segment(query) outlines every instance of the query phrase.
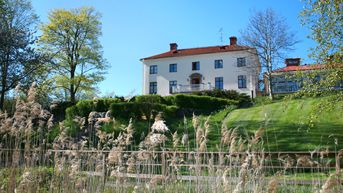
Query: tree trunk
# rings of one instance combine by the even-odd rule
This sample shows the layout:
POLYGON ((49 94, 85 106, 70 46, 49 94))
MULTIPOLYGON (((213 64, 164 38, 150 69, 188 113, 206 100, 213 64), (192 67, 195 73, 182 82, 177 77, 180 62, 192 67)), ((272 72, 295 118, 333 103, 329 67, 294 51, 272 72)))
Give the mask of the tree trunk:
POLYGON ((0 100, 0 111, 4 111, 4 107, 5 93, 4 87, 2 85, 0 100))
POLYGON ((7 80, 6 82, 7 74, 7 65, 5 64, 1 67, 3 67, 1 75, 2 75, 1 78, 1 91, 0 96, 1 94, 0 99, 0 111, 4 111, 4 106, 5 96, 6 88, 7 80))
POLYGON ((274 100, 274 96, 272 88, 272 77, 270 73, 268 73, 268 84, 269 96, 271 100, 274 100))
POLYGON ((74 86, 75 87, 74 83, 75 73, 73 69, 71 71, 71 77, 70 75, 71 80, 70 87, 70 101, 73 103, 75 103, 76 99, 75 94, 75 90, 74 86))

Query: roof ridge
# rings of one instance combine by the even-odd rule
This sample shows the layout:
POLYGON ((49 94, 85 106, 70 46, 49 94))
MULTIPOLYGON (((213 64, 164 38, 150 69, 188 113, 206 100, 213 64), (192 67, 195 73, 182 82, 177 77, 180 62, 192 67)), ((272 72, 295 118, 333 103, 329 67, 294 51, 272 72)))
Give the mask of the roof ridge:
POLYGON ((157 59, 162 58, 174 57, 183 56, 195 55, 204 54, 217 53, 234 51, 238 51, 250 49, 257 49, 248 46, 234 45, 218 45, 216 46, 199 47, 191 48, 186 48, 174 50, 171 50, 158 54, 148 57, 142 58, 141 60, 157 59), (221 49, 223 47, 226 49, 221 49))
POLYGON ((223 46, 226 47, 234 46, 241 47, 247 47, 252 48, 252 47, 240 45, 216 45, 214 46, 209 46, 199 47, 187 48, 177 49, 178 52, 178 50, 182 50, 197 49, 208 48, 223 47, 223 46))

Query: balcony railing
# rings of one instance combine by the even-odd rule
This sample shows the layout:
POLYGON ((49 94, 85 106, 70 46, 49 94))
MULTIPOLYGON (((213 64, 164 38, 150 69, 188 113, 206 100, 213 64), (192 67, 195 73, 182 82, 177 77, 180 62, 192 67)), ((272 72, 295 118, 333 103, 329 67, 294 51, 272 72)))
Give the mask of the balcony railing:
POLYGON ((206 84, 202 83, 203 84, 197 84, 181 85, 172 86, 171 88, 171 92, 174 93, 189 93, 193 92, 202 91, 211 90, 215 88, 210 84, 206 84))

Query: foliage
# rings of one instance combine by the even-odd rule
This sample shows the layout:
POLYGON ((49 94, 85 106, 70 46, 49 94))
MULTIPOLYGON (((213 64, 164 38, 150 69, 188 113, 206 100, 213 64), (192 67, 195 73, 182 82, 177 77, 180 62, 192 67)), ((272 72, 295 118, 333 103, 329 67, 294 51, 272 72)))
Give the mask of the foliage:
POLYGON ((53 10, 49 15, 49 22, 41 26, 43 34, 40 39, 40 43, 42 43, 42 49, 54 58, 52 65, 54 74, 53 78, 56 88, 59 89, 64 95, 64 90, 69 94, 67 99, 74 103, 80 95, 94 91, 94 86, 99 82, 103 80, 104 71, 107 67, 106 63, 102 55, 102 48, 99 41, 99 37, 101 36, 101 29, 100 14, 95 12, 93 8, 85 7, 68 11, 69 10, 59 9, 53 10))
POLYGON ((337 63, 342 63, 342 37, 343 31, 342 26, 343 18, 342 1, 338 0, 303 0, 304 4, 304 10, 300 13, 302 24, 310 28, 311 32, 310 38, 317 42, 316 48, 311 49, 311 57, 319 62, 323 62, 332 64, 337 63))
POLYGON ((333 110, 343 99, 343 93, 341 90, 343 87, 343 82, 342 53, 343 47, 342 36, 343 32, 342 23, 343 19, 342 6, 342 1, 338 0, 304 0, 304 9, 300 14, 302 20, 302 24, 310 28, 311 32, 310 38, 314 40, 317 44, 315 47, 310 49, 310 57, 320 64, 325 64, 325 68, 317 71, 303 73, 299 73, 295 76, 298 78, 303 78, 303 88, 298 92, 289 97, 308 96, 314 96, 319 95, 324 96, 328 96, 326 101, 321 101, 314 110, 311 116, 315 119, 318 117, 323 110, 333 110), (321 77, 319 81, 313 81, 319 74, 321 77))
POLYGON ((167 96, 163 97, 164 101, 164 104, 169 105, 175 105, 175 96, 171 95, 169 96, 167 96))
POLYGON ((292 50, 292 48, 298 41, 295 40, 295 34, 289 31, 290 27, 286 24, 285 19, 275 13, 275 11, 271 9, 267 9, 264 11, 259 11, 255 13, 250 18, 248 25, 241 33, 242 38, 244 43, 257 49, 257 53, 260 59, 262 70, 266 74, 266 78, 268 79, 268 88, 270 97, 273 99, 272 89, 271 84, 271 73, 277 66, 279 59, 283 59, 285 52, 292 50))
POLYGON ((175 95, 175 105, 181 108, 196 109, 208 111, 212 111, 225 108, 227 106, 234 105, 238 105, 238 101, 225 99, 218 98, 207 96, 203 96, 189 95, 177 94, 179 95, 175 95))
POLYGON ((120 98, 103 98, 105 99, 86 100, 82 100, 78 102, 77 102, 75 106, 72 106, 66 109, 66 118, 70 120, 77 116, 84 117, 88 117, 90 112, 94 111, 99 112, 107 112, 110 108, 110 106, 114 103, 119 103, 124 101, 120 98))
POLYGON ((159 112, 163 112, 166 117, 175 117, 176 115, 176 111, 179 109, 175 106, 168 106, 163 104, 157 103, 135 102, 126 102, 124 103, 113 103, 111 106, 111 113, 113 117, 121 119, 135 118, 136 119, 142 119, 142 117, 145 117, 145 119, 150 119, 150 117, 155 117, 159 112))
POLYGON ((34 49, 36 39, 34 35, 36 31, 36 26, 38 22, 38 18, 32 8, 31 3, 27 0, 4 0, 0 5, 0 9, 1 13, 0 18, 0 89, 0 109, 3 110, 4 105, 5 95, 19 84, 26 86, 26 90, 34 80, 37 74, 41 76, 42 74, 42 65, 45 59, 42 54, 41 54, 34 49))
POLYGON ((153 103, 164 104, 165 102, 164 103, 164 98, 159 95, 153 94, 149 94, 151 95, 144 95, 136 96, 135 98, 135 102, 142 103, 153 103))
MULTIPOLYGON (((127 103, 119 103, 111 105, 111 111, 112 115, 116 118, 122 118, 126 119, 132 117, 140 119, 144 117, 148 119, 152 114, 153 118, 159 112, 163 112, 166 116, 175 117, 182 117, 185 115, 192 115, 192 113, 210 113, 217 110, 225 108, 227 106, 234 105, 238 105, 238 102, 235 100, 231 100, 214 97, 207 96, 187 95, 181 94, 177 95, 162 97, 158 95, 148 95, 136 96, 135 99, 127 103)), ((243 99, 245 95, 241 95, 243 99)))
POLYGON ((239 101, 239 106, 243 106, 246 107, 251 105, 251 97, 244 93, 240 93, 235 90, 228 90, 214 89, 216 90, 212 90, 201 92, 196 92, 191 94, 193 94, 203 96, 208 96, 220 98, 234 100, 239 101))

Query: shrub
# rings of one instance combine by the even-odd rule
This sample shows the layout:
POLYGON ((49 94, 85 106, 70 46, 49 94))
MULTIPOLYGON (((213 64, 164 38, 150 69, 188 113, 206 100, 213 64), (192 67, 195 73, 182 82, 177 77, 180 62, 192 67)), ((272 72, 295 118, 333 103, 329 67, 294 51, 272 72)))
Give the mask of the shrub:
POLYGON ((136 109, 133 108, 135 103, 133 102, 129 102, 127 103, 115 103, 111 104, 111 108, 110 106, 111 111, 111 115, 116 118, 127 118, 134 117, 136 113, 132 111, 136 109))
POLYGON ((224 99, 207 96, 186 95, 181 94, 177 95, 175 95, 175 102, 177 106, 181 108, 198 109, 208 111, 212 111, 224 108, 227 106, 232 105, 237 105, 238 103, 237 101, 233 100, 224 99))
POLYGON ((164 98, 162 96, 154 94, 149 94, 151 95, 144 95, 136 96, 135 101, 135 102, 140 103, 153 103, 164 104, 164 98))
POLYGON ((179 108, 175 105, 170 105, 172 106, 166 106, 165 112, 164 112, 167 117, 174 117, 178 114, 176 114, 179 108))
POLYGON ((78 110, 76 106, 75 105, 70 107, 69 107, 65 110, 66 118, 67 120, 71 120, 76 116, 78 115, 78 110))
POLYGON ((239 101, 239 103, 238 105, 242 107, 250 106, 252 103, 250 96, 244 93, 240 93, 235 90, 225 90, 215 89, 213 90, 201 92, 194 92, 193 94, 201 96, 208 96, 220 98, 234 100, 239 101))
POLYGON ((122 98, 106 98, 106 99, 86 100, 82 100, 77 103, 77 104, 66 109, 66 118, 68 119, 76 117, 74 116, 88 117, 89 113, 93 111, 101 112, 105 112, 109 110, 112 103, 124 102, 122 98))
POLYGON ((237 99, 239 102, 238 106, 239 105, 241 107, 248 107, 252 105, 252 100, 250 96, 244 93, 240 93, 239 96, 239 98, 237 99))
POLYGON ((169 96, 165 96, 164 99, 164 104, 168 105, 168 106, 172 105, 176 105, 175 100, 175 96, 171 95, 169 96))
POLYGON ((131 118, 131 117, 140 119, 143 116, 147 117, 147 118, 151 116, 149 115, 154 115, 154 117, 157 113, 162 112, 167 116, 169 116, 174 117, 178 108, 175 106, 168 106, 163 104, 155 103, 145 103, 133 102, 129 102, 127 103, 113 103, 111 106, 111 112, 112 116, 116 118, 123 119, 131 118))

